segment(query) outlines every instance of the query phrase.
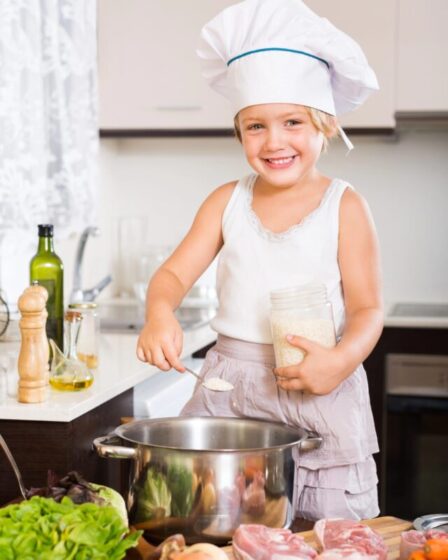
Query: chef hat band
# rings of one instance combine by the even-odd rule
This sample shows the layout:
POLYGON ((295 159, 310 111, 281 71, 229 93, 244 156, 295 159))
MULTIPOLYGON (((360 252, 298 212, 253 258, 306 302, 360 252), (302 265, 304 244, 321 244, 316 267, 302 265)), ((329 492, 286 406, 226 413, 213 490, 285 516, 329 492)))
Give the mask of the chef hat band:
MULTIPOLYGON (((314 108, 334 116, 343 114, 359 107, 378 86, 375 74, 369 65, 360 47, 355 41, 332 25, 327 19, 319 17, 300 0, 244 0, 225 9, 203 27, 197 52, 201 60, 203 75, 211 87, 230 101, 235 115, 246 106, 271 103, 290 103, 314 108)), ((340 128, 340 134, 350 151, 353 146, 340 128)))
POLYGON ((317 56, 310 53, 304 51, 286 48, 274 47, 270 47, 268 48, 262 48, 249 51, 240 54, 234 57, 227 61, 227 67, 235 61, 246 56, 254 54, 263 52, 272 51, 289 52, 301 55, 308 56, 317 60, 325 64, 330 69, 329 63, 325 60, 317 56))

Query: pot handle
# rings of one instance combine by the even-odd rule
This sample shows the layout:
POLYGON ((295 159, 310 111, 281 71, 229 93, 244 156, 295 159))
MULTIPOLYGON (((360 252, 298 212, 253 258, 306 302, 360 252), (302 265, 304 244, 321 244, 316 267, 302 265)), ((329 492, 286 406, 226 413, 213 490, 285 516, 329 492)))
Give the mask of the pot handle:
POLYGON ((120 445, 115 445, 114 442, 120 442, 119 438, 113 434, 105 436, 94 438, 93 445, 98 455, 103 458, 133 459, 137 457, 138 448, 127 447, 120 445))
POLYGON ((320 447, 322 443, 323 439, 318 433, 313 431, 307 430, 307 438, 299 442, 299 449, 302 451, 308 451, 316 449, 320 447))

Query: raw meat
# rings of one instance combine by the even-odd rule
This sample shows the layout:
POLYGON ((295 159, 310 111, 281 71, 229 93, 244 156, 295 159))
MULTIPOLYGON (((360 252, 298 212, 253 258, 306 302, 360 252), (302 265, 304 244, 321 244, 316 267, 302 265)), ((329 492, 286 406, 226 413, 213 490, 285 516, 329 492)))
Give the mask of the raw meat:
POLYGON ((407 560, 410 554, 415 550, 422 549, 426 541, 424 532, 420 531, 412 530, 401 533, 400 546, 400 560, 407 560))
POLYGON ((318 556, 316 560, 378 560, 378 555, 376 554, 372 555, 368 554, 368 555, 355 549, 347 547, 342 549, 333 549, 327 550, 323 552, 318 556))
POLYGON ((406 531, 401 534, 400 547, 400 553, 399 560, 408 560, 409 555, 416 550, 423 549, 424 546, 427 540, 432 539, 448 539, 448 533, 434 529, 423 531, 412 530, 406 531))
POLYGON ((243 524, 238 527, 233 536, 233 542, 232 547, 234 556, 238 560, 312 560, 316 559, 317 555, 316 551, 310 546, 305 541, 301 536, 293 534, 290 530, 278 528, 269 528, 263 525, 253 524, 243 524))
POLYGON ((425 536, 426 540, 433 539, 439 539, 448 540, 448 533, 444 531, 435 529, 430 529, 425 532, 425 536))
POLYGON ((314 526, 314 531, 317 539, 324 551, 331 549, 351 549, 363 554, 368 557, 377 555, 378 560, 387 560, 387 555, 388 551, 387 546, 381 536, 369 527, 361 523, 352 520, 336 519, 323 519, 316 522, 314 526))

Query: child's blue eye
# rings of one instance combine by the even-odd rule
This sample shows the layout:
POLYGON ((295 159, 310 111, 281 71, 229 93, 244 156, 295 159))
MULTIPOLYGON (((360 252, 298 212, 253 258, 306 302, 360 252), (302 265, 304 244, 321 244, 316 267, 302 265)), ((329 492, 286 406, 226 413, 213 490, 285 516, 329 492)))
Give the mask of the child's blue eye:
POLYGON ((255 124, 248 125, 247 129, 250 130, 258 130, 262 128, 262 125, 258 123, 253 123, 255 124))

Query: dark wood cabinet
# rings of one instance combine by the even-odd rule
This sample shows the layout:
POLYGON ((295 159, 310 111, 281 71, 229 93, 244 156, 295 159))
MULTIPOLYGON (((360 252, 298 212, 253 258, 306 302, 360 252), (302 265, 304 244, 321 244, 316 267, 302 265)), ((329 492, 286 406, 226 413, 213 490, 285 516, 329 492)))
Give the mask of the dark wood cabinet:
POLYGON ((380 453, 375 456, 378 470, 379 484, 380 508, 383 515, 388 513, 385 509, 385 497, 386 447, 387 427, 386 404, 386 358, 388 354, 413 354, 448 355, 448 329, 443 328, 401 327, 385 327, 377 345, 371 354, 364 363, 367 374, 373 413, 380 446, 380 453))
MULTIPOLYGON (((98 407, 70 422, 27 421, 23 420, 0 420, 0 431, 7 443, 22 473, 26 488, 46 486, 48 468, 62 476, 71 470, 77 470, 89 481, 110 486, 119 491, 123 491, 123 466, 120 461, 110 461, 100 458, 92 448, 92 443, 95 438, 109 433, 119 425, 122 417, 133 416, 133 388, 98 407)), ((14 474, 4 454, 0 450, 0 504, 4 504, 18 497, 20 493, 14 474)))

